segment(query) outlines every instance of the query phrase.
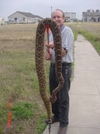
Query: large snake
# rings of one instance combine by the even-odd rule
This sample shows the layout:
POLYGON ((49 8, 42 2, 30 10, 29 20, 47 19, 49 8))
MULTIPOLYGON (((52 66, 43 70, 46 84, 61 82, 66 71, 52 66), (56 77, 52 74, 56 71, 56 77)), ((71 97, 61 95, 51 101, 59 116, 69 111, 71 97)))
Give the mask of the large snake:
POLYGON ((42 98, 44 102, 46 108, 49 121, 50 124, 51 120, 51 105, 50 100, 53 104, 55 102, 57 98, 56 97, 57 92, 61 89, 64 83, 64 80, 62 74, 62 47, 61 42, 62 44, 61 37, 61 33, 59 28, 56 22, 49 18, 47 18, 42 20, 41 20, 38 25, 37 28, 36 35, 35 52, 35 56, 36 68, 39 84, 39 90, 42 98), (49 25, 51 31, 53 35, 54 42, 55 58, 55 63, 56 75, 58 79, 59 83, 57 87, 53 90, 51 97, 48 96, 46 89, 46 79, 44 63, 44 39, 45 35, 46 25, 49 25))

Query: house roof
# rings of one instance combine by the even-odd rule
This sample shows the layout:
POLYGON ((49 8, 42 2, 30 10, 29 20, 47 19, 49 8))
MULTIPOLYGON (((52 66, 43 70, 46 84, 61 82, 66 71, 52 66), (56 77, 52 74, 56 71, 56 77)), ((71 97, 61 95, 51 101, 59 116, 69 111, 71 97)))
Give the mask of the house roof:
POLYGON ((100 12, 83 12, 83 16, 100 16, 100 12))
POLYGON ((37 15, 34 15, 29 12, 25 12, 17 11, 16 12, 9 16, 8 18, 14 14, 18 12, 19 13, 27 17, 35 18, 36 17, 43 19, 43 18, 37 15))
POLYGON ((32 17, 34 17, 36 16, 28 12, 22 12, 18 11, 19 13, 24 15, 25 16, 34 18, 32 17))

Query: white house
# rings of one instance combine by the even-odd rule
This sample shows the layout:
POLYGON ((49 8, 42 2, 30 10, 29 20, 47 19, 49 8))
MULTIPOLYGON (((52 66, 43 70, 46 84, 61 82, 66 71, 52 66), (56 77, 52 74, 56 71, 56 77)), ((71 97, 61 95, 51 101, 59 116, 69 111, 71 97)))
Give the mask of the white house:
POLYGON ((64 12, 65 17, 65 21, 72 21, 70 22, 76 21, 76 12, 64 12))
POLYGON ((0 17, 0 25, 4 25, 5 23, 5 21, 3 17, 0 17))
POLYGON ((83 12, 82 14, 82 18, 83 22, 100 22, 100 10, 98 8, 96 11, 92 10, 87 10, 87 12, 83 12))
POLYGON ((33 23, 41 21, 43 18, 37 15, 34 15, 28 12, 24 12, 16 11, 16 12, 9 16, 8 18, 8 22, 11 23, 33 23))

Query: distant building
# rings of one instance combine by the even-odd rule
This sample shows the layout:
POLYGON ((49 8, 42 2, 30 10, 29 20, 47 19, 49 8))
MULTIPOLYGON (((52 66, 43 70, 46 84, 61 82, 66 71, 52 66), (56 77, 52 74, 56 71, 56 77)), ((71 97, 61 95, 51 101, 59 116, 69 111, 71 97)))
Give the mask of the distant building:
POLYGON ((65 17, 65 21, 70 21, 71 22, 76 21, 76 13, 74 12, 64 12, 65 17))
POLYGON ((41 21, 43 18, 37 15, 34 15, 28 12, 24 12, 16 11, 16 12, 9 16, 8 18, 8 22, 11 23, 35 23, 41 21))
POLYGON ((5 21, 3 17, 0 17, 0 25, 4 25, 5 23, 5 21))
POLYGON ((100 22, 100 10, 97 9, 96 11, 92 10, 87 10, 87 12, 83 12, 82 14, 82 18, 83 22, 100 22))

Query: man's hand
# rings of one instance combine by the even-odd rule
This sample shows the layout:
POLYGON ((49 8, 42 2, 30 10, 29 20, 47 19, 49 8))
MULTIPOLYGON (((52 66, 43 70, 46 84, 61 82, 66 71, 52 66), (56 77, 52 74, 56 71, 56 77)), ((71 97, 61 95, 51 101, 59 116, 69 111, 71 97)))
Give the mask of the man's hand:
POLYGON ((47 48, 52 48, 53 50, 54 46, 54 43, 53 42, 49 42, 49 44, 48 44, 47 40, 45 44, 47 48))
POLYGON ((51 54, 47 51, 45 55, 45 59, 48 60, 50 60, 51 56, 51 54))
POLYGON ((45 57, 46 60, 50 60, 51 58, 51 54, 49 49, 52 48, 53 50, 54 46, 54 43, 53 42, 49 42, 49 43, 48 45, 48 41, 46 41, 45 44, 47 48, 47 51, 45 57))

